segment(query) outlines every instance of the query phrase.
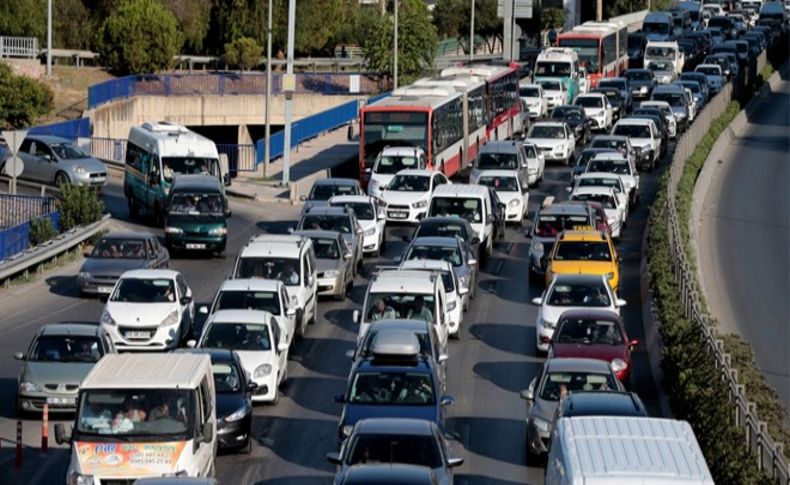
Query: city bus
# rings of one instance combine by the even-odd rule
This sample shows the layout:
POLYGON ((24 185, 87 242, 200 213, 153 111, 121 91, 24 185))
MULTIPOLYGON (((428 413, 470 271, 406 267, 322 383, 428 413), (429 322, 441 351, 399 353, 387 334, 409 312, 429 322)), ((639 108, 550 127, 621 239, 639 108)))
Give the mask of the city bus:
POLYGON ((587 69, 592 87, 596 87, 599 80, 603 77, 617 77, 627 69, 628 63, 627 40, 628 28, 619 23, 609 22, 587 22, 575 27, 570 31, 558 35, 558 46, 574 49, 578 54, 580 64, 587 69))

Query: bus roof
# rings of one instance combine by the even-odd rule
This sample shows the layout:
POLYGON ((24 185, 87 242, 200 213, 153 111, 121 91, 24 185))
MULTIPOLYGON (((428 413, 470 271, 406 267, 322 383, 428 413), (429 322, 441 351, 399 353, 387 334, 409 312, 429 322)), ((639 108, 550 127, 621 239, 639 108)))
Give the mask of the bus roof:
POLYGON ((460 93, 449 87, 408 87, 395 90, 392 95, 375 102, 364 107, 362 111, 385 111, 396 110, 399 108, 409 108, 417 110, 422 110, 435 109, 456 98, 461 97, 460 93))
POLYGON ((441 71, 439 77, 464 76, 476 76, 484 78, 487 81, 491 81, 514 71, 514 69, 508 66, 490 65, 484 65, 475 64, 467 66, 446 68, 441 71))
POLYGON ((139 146, 144 149, 157 154, 161 157, 193 157, 219 159, 219 154, 215 143, 211 140, 180 125, 167 122, 146 122, 141 126, 133 126, 129 133, 129 142, 139 146))

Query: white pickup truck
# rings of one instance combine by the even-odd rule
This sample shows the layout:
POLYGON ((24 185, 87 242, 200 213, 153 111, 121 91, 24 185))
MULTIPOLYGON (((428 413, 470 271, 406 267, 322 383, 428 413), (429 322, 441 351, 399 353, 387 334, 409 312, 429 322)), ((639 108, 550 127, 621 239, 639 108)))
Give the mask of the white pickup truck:
POLYGON ((654 62, 671 62, 675 68, 675 72, 679 75, 682 73, 685 61, 685 56, 675 41, 669 42, 664 42, 648 41, 645 51, 644 58, 644 64, 645 68, 649 68, 650 64, 654 62))

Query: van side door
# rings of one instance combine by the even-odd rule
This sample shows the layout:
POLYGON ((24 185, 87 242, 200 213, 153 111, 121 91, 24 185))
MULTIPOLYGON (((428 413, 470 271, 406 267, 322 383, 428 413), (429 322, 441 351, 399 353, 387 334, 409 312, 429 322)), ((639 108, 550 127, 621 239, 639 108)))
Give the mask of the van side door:
POLYGON ((214 417, 214 398, 211 393, 207 378, 204 376, 197 391, 198 397, 198 419, 196 425, 196 439, 201 442, 193 446, 194 469, 199 470, 201 476, 208 477, 214 468, 214 453, 215 443, 217 439, 216 432, 216 420, 214 417), (213 428, 212 435, 210 441, 204 433, 208 427, 213 428))

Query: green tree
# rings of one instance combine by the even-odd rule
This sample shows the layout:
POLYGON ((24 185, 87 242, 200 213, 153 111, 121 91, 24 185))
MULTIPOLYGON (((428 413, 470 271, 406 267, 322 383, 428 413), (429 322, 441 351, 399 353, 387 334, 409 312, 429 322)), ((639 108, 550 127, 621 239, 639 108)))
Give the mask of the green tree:
POLYGON ((464 0, 437 0, 432 15, 434 24, 440 38, 461 38, 465 35, 469 34, 468 29, 462 33, 462 26, 466 23, 468 26, 467 14, 469 9, 464 0))
POLYGON ((88 225, 99 220, 101 218, 103 210, 103 204, 98 195, 97 191, 87 186, 64 184, 61 189, 62 195, 58 202, 58 206, 60 213, 60 228, 63 233, 75 227, 88 225))
POLYGON ((158 0, 126 0, 107 19, 102 28, 98 48, 107 67, 119 73, 147 73, 169 68, 173 62, 173 57, 179 53, 183 42, 175 15, 158 0))
MULTIPOLYGON (((399 53, 398 57, 399 83, 405 84, 422 74, 433 65, 433 60, 437 43, 436 29, 429 18, 425 3, 421 0, 400 0, 399 9, 399 53)), ((393 43, 394 21, 392 14, 379 19, 374 28, 363 44, 366 60, 370 69, 374 72, 380 73, 385 79, 391 79, 393 72, 393 43)))
POLYGON ((45 41, 46 33, 46 1, 36 0, 4 0, 0 2, 0 34, 6 36, 14 36, 37 37, 41 43, 45 41))
POLYGON ((37 80, 23 76, 15 75, 10 66, 0 61, 0 113, 0 126, 8 128, 22 128, 32 125, 37 118, 50 112, 53 107, 53 93, 49 87, 37 80))
POLYGON ((178 20, 179 27, 184 36, 184 49, 194 53, 199 53, 203 51, 203 42, 208 32, 211 9, 211 0, 165 0, 166 6, 171 10, 178 20))
POLYGON ((229 65, 246 71, 255 68, 260 62, 262 51, 261 46, 257 44, 254 39, 247 37, 243 37, 225 45, 225 58, 229 65))
POLYGON ((565 22, 565 11, 561 8, 550 7, 550 8, 541 9, 540 14, 542 29, 559 29, 563 27, 565 22))

